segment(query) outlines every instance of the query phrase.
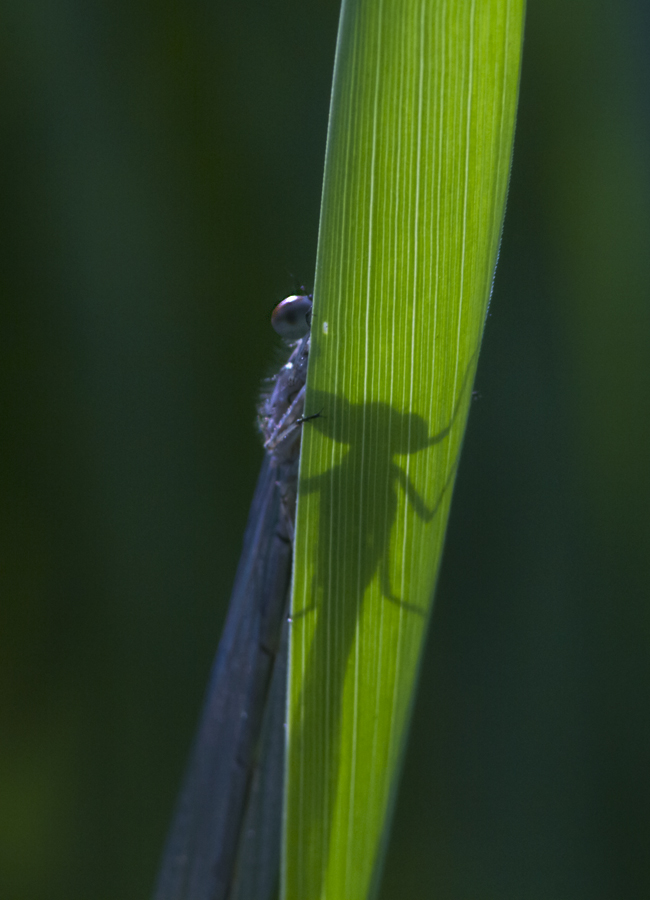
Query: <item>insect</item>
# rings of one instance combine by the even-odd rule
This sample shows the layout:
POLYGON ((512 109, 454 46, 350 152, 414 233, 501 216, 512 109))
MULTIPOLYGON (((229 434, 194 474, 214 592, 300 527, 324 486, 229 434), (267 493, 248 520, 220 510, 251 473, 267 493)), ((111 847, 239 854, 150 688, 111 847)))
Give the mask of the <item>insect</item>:
POLYGON ((312 300, 308 295, 292 295, 281 302, 272 313, 272 325, 291 347, 290 358, 270 382, 258 407, 258 421, 266 452, 251 507, 226 622, 209 681, 202 716, 164 852, 153 900, 265 900, 273 895, 278 878, 283 783, 284 727, 288 637, 287 625, 299 459, 310 336, 312 300))

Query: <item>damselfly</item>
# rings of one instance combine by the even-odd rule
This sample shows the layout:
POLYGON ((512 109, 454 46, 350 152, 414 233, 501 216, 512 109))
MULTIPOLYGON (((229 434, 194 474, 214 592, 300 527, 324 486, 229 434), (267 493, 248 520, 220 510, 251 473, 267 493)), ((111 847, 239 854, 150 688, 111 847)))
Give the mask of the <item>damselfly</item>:
POLYGON ((274 378, 259 404, 259 424, 266 452, 251 508, 228 614, 208 686, 203 713, 166 846, 154 900, 266 900, 273 894, 278 874, 283 783, 284 729, 288 638, 287 625, 300 444, 310 338, 311 296, 289 296, 273 310, 272 325, 292 346, 290 358, 274 378))

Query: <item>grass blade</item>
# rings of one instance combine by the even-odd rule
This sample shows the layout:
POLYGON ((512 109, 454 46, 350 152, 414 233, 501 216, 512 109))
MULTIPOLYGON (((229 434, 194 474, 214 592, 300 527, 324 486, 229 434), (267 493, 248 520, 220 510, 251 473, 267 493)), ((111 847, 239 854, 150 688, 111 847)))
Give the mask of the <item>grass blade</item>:
POLYGON ((366 897, 377 880, 422 645, 437 574, 500 237, 514 131, 523 21, 523 0, 392 0, 347 0, 342 7, 330 119, 316 277, 307 412, 314 416, 304 427, 294 573, 283 892, 286 900, 366 897))

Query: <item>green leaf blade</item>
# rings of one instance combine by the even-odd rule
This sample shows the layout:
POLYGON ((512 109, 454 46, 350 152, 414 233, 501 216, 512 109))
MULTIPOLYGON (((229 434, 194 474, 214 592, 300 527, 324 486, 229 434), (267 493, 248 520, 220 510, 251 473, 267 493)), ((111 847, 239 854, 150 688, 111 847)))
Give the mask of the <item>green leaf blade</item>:
POLYGON ((365 898, 376 877, 408 722, 415 680, 441 553, 501 231, 514 128, 523 19, 522 0, 446 3, 429 0, 349 0, 342 9, 329 131, 316 278, 307 413, 316 417, 304 426, 294 574, 283 892, 287 898, 365 898))

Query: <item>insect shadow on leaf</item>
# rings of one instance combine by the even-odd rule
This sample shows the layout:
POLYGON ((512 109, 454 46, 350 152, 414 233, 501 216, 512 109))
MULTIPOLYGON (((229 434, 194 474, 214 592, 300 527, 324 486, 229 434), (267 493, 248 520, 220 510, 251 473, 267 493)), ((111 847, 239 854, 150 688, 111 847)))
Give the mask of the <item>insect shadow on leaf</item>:
MULTIPOLYGON (((338 781, 341 706, 346 669, 367 589, 377 574, 382 597, 407 613, 423 618, 427 611, 396 592, 391 583, 388 548, 399 505, 399 490, 420 520, 432 523, 439 511, 456 472, 460 450, 446 468, 444 484, 430 506, 402 466, 400 458, 444 445, 469 398, 467 390, 475 369, 476 351, 468 363, 448 424, 432 435, 425 419, 415 413, 399 411, 382 402, 354 404, 343 398, 316 390, 308 398, 313 413, 304 415, 304 427, 315 428, 333 441, 347 448, 337 464, 317 475, 300 477, 300 495, 318 494, 318 526, 309 601, 304 608, 292 612, 293 637, 311 613, 317 614, 306 658, 302 662, 304 679, 298 704, 299 716, 290 739, 290 756, 302 758, 303 771, 318 772, 323 775, 310 784, 309 803, 295 811, 301 823, 303 875, 317 881, 302 886, 306 896, 320 896, 322 885, 314 873, 326 870, 329 838, 338 781)), ((289 798, 289 803, 303 803, 297 795, 289 798)))

